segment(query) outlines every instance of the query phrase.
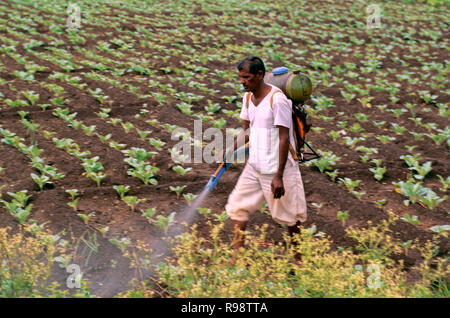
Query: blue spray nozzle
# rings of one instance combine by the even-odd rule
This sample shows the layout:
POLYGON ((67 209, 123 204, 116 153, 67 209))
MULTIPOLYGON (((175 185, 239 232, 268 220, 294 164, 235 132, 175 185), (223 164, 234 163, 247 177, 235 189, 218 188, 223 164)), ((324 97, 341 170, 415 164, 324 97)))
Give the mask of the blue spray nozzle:
POLYGON ((218 181, 216 177, 212 176, 209 180, 206 186, 211 193, 213 189, 216 185, 217 185, 218 181))
POLYGON ((241 147, 232 154, 231 159, 228 153, 225 155, 224 159, 231 161, 229 162, 224 161, 219 167, 216 171, 211 177, 205 187, 209 189, 210 193, 217 184, 220 178, 225 171, 226 171, 233 161, 243 157, 244 156, 248 154, 249 150, 249 145, 247 142, 247 144, 241 147))
POLYGON ((209 180, 206 186, 209 190, 211 193, 213 189, 217 184, 220 178, 226 170, 231 164, 232 163, 223 163, 216 172, 209 180))

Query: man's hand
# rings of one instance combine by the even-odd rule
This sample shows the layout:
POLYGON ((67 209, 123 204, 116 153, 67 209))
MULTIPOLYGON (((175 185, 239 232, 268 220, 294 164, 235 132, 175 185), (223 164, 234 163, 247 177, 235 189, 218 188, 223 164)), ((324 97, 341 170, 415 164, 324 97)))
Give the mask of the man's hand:
POLYGON ((271 189, 275 199, 281 198, 285 193, 285 190, 283 182, 282 176, 276 174, 273 179, 271 185, 271 189))

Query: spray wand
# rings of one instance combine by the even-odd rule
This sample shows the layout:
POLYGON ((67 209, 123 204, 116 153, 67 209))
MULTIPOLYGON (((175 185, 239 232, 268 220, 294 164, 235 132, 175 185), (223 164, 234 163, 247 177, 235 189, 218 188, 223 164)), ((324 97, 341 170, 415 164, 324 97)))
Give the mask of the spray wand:
POLYGON ((234 152, 232 158, 233 159, 231 162, 227 162, 225 159, 229 157, 229 151, 227 151, 224 157, 224 161, 220 164, 218 168, 215 172, 211 177, 205 187, 209 189, 210 193, 217 184, 219 180, 223 174, 231 165, 232 162, 241 156, 242 156, 242 151, 244 151, 246 155, 247 153, 248 155, 249 143, 248 141, 246 144, 234 152))

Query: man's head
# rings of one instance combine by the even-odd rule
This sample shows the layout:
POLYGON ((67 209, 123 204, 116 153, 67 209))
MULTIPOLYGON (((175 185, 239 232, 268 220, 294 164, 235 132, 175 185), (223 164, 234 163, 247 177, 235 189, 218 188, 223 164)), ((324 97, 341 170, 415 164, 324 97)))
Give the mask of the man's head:
POLYGON ((264 83, 265 66, 262 60, 258 57, 254 56, 250 56, 242 60, 238 63, 237 68, 239 72, 240 81, 246 91, 255 91, 258 87, 264 83))

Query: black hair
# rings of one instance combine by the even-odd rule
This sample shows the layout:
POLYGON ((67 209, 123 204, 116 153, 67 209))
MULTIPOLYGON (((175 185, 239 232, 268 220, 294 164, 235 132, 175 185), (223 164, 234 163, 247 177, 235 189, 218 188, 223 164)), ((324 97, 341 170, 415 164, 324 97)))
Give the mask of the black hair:
POLYGON ((263 77, 265 74, 265 70, 266 72, 265 66, 263 62, 260 57, 254 56, 250 56, 245 58, 238 63, 237 68, 240 72, 247 64, 249 68, 249 72, 253 74, 257 74, 260 69, 263 73, 263 77))

